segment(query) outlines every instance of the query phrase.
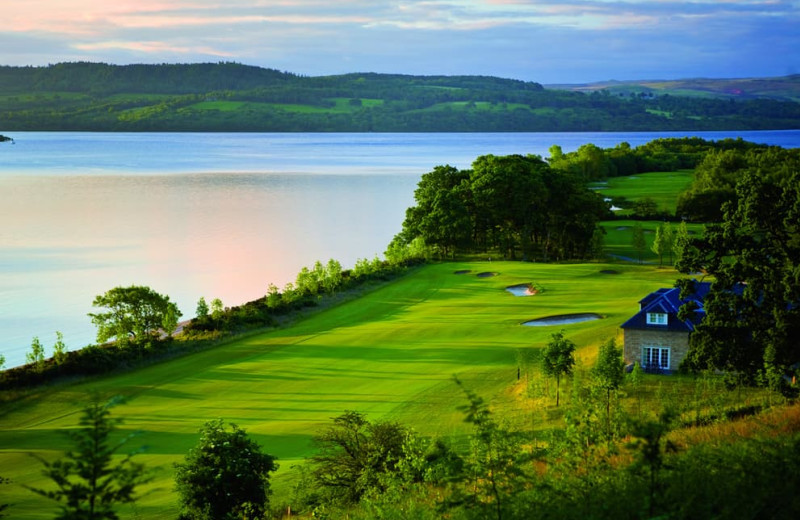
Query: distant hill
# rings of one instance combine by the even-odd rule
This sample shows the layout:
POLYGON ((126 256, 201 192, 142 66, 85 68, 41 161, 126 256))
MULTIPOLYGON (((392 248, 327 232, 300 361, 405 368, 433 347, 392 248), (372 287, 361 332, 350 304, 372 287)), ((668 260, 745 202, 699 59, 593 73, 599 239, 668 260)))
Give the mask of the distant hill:
POLYGON ((0 67, 0 128, 7 132, 17 130, 343 132, 435 132, 749 130, 800 128, 800 106, 794 93, 800 77, 753 80, 746 84, 728 80, 727 87, 713 79, 706 87, 707 92, 742 91, 736 95, 699 95, 704 79, 691 82, 619 82, 545 89, 540 83, 484 76, 421 76, 367 73, 312 77, 234 63, 127 65, 79 62, 37 67, 0 67))
POLYGON ((643 94, 650 95, 673 95, 711 98, 752 99, 767 99, 800 102, 800 73, 783 77, 765 78, 717 79, 650 80, 620 81, 610 81, 580 84, 559 84, 547 85, 546 88, 589 93, 604 90, 616 95, 626 96, 643 94))

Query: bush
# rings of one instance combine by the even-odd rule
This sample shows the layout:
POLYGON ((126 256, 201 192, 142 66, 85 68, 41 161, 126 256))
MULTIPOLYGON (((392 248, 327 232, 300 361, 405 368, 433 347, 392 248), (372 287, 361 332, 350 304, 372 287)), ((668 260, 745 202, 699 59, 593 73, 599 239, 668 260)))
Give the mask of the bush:
POLYGON ((197 446, 191 449, 182 464, 176 464, 176 486, 183 509, 182 518, 216 520, 239 518, 257 518, 264 514, 268 506, 269 484, 269 473, 278 469, 273 456, 261 452, 261 447, 247 436, 246 431, 231 423, 231 432, 226 431, 221 418, 205 424, 200 430, 201 436, 197 446))

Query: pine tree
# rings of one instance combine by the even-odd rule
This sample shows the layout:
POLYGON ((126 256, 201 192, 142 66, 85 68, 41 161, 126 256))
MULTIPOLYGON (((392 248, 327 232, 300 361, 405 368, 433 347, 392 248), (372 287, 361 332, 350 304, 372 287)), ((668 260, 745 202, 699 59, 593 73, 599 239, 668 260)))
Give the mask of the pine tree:
POLYGON ((120 401, 116 399, 103 404, 95 398, 84 410, 79 422, 80 428, 66 433, 73 443, 73 449, 67 452, 64 457, 53 462, 49 462, 37 456, 44 465, 44 475, 56 484, 57 490, 47 490, 27 487, 33 492, 61 503, 61 513, 55 518, 63 520, 116 520, 120 518, 115 511, 116 505, 134 502, 135 498, 135 487, 149 481, 142 465, 130 461, 137 451, 125 455, 114 465, 114 459, 134 434, 112 443, 111 436, 120 420, 111 420, 109 409, 120 401))

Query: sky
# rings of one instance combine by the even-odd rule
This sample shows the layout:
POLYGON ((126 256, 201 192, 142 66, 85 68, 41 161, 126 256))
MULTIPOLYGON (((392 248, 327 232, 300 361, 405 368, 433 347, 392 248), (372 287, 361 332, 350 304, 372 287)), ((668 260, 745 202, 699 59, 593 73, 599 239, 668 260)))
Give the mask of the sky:
POLYGON ((88 61, 118 64, 143 63, 185 63, 230 61, 312 76, 361 72, 431 75, 488 75, 552 84, 611 80, 768 77, 800 73, 800 0, 408 0, 402 1, 370 0, 4 0, 0 22, 0 65, 42 65, 71 61, 88 61))

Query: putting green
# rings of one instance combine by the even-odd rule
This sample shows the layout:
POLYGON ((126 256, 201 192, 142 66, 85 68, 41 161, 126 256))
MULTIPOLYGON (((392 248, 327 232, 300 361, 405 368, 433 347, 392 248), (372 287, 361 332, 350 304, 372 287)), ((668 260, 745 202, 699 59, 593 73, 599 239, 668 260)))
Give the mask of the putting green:
MULTIPOLYGON (((136 458, 154 470, 155 480, 144 489, 135 511, 141 518, 175 518, 177 511, 172 468, 197 441, 197 430, 207 420, 219 418, 242 425, 269 453, 278 456, 281 467, 273 479, 274 502, 290 494, 298 463, 312 453, 311 436, 344 410, 364 411, 370 419, 392 419, 412 427, 423 434, 461 438, 470 431, 456 407, 466 402, 451 378, 455 375, 494 404, 504 414, 513 415, 515 409, 507 391, 516 378, 516 348, 545 345, 554 331, 562 329, 579 347, 579 360, 590 361, 598 342, 618 334, 618 326, 638 309, 637 301, 655 288, 672 285, 677 275, 673 270, 622 264, 585 264, 563 265, 499 262, 430 264, 361 298, 320 313, 284 329, 236 340, 218 348, 120 375, 44 389, 0 407, 0 474, 17 482, 0 490, 4 502, 14 503, 9 511, 12 518, 52 518, 55 506, 17 485, 50 486, 41 476, 41 464, 27 454, 34 452, 46 458, 58 457, 68 445, 60 432, 77 424, 81 408, 90 392, 127 397, 128 403, 114 409, 114 416, 124 418, 124 433, 141 430, 131 447, 147 446, 147 453, 136 458), (534 328, 521 326, 521 322, 543 316, 597 312, 605 319, 556 327, 534 328), (516 298, 505 290, 506 286, 536 280, 544 290, 534 298, 516 298), (490 278, 453 274, 460 271, 500 273, 490 278)), ((130 516, 134 511, 125 507, 120 513, 130 516)))

